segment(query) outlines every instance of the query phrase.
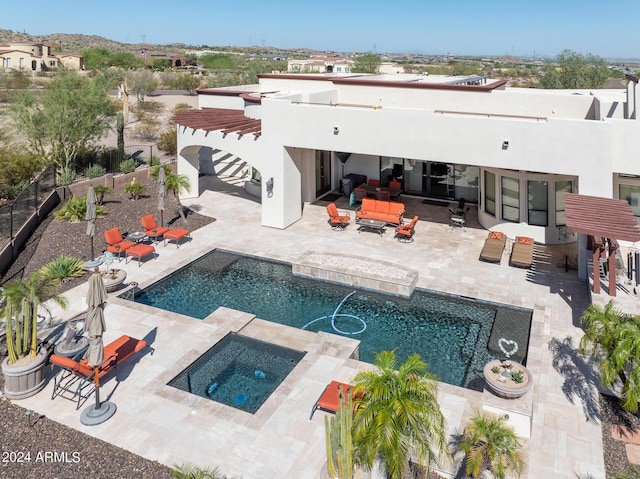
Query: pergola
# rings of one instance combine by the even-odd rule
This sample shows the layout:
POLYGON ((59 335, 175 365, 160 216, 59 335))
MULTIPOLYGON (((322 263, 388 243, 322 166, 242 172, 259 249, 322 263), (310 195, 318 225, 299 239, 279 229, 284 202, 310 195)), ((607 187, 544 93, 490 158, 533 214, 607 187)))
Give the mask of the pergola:
POLYGON ((640 228, 629 204, 625 200, 613 199, 570 193, 566 193, 565 200, 566 226, 574 232, 584 234, 591 239, 594 276, 593 289, 594 293, 600 293, 599 269, 600 259, 605 253, 606 244, 608 243, 609 296, 616 296, 616 269, 615 254, 619 246, 618 240, 634 242, 640 241, 640 228))

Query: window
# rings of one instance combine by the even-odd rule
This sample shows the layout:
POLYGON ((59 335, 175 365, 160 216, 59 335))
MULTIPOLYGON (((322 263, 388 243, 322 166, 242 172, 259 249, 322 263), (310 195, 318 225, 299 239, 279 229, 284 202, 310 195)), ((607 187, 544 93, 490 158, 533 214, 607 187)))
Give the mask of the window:
POLYGON ((637 220, 640 224, 640 185, 629 185, 619 184, 619 193, 620 199, 626 200, 629 204, 633 213, 637 220))
POLYGON ((345 73, 349 73, 350 72, 350 68, 349 67, 345 67, 345 73))
POLYGON ((548 183, 545 181, 539 181, 529 180, 527 185, 528 193, 528 222, 530 225, 543 226, 548 226, 548 183))
POLYGON ((340 72, 342 71, 342 67, 338 66, 337 68, 336 66, 336 72, 340 72))
POLYGON ((502 192, 502 219, 507 221, 516 222, 520 222, 519 209, 519 180, 513 178, 503 177, 501 178, 502 192))
POLYGON ((19 57, 19 66, 20 68, 24 68, 25 66, 25 60, 22 56, 20 59, 19 57))
POLYGON ((6 66, 7 68, 11 68, 12 67, 11 62, 12 64, 11 60, 12 60, 11 58, 7 58, 6 61, 6 66))
POLYGON ((486 213, 491 215, 495 217, 496 213, 496 199, 495 178, 495 174, 487 171, 485 171, 484 176, 484 189, 485 195, 484 208, 486 213))
POLYGON ((565 203, 565 193, 572 193, 572 181, 556 181, 555 184, 555 222, 556 226, 566 226, 565 203))

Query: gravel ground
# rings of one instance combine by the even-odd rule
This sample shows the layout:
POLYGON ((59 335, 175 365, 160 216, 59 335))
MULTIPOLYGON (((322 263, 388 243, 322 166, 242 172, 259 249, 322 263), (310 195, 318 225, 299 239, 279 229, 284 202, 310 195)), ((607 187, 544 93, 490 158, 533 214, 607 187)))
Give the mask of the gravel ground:
MULTIPOLYGON (((160 479, 172 477, 171 469, 156 462, 147 460, 130 452, 57 423, 43 416, 26 416, 26 410, 0 396, 0 478, 27 478, 48 479, 52 478, 77 479, 147 478, 160 479), (20 457, 25 462, 17 462, 20 457)), ((63 254, 88 260, 90 255, 90 240, 85 234, 86 222, 74 224, 54 219, 52 214, 35 232, 17 260, 0 282, 12 277, 26 276, 63 254)), ((132 201, 122 192, 115 192, 104 199, 105 217, 96 221, 97 232, 94 241, 95 254, 99 255, 104 247, 103 231, 114 226, 119 226, 123 232, 140 230, 140 217, 153 213, 159 221, 155 195, 156 187, 146 179, 148 195, 136 201, 132 201)), ((188 211, 186 224, 179 216, 177 200, 171 195, 167 195, 165 201, 166 208, 164 214, 165 222, 193 231, 216 220, 188 211)), ((88 279, 86 275, 63 284, 63 291, 68 290, 88 279)), ((3 358, 6 348, 3 343, 0 347, 0 362, 3 358)), ((4 389, 4 378, 0 373, 0 389, 4 389)), ((45 388, 50 391, 51 384, 45 388)))
MULTIPOLYGON (((154 462, 35 414, 29 418, 24 409, 4 399, 0 399, 0 416, 2 424, 0 478, 47 478, 83 479, 88 477, 96 479, 129 478, 167 478, 172 477, 170 468, 154 462), (18 463, 10 453, 30 453, 30 461, 18 463), (52 459, 46 460, 45 453, 59 453, 52 459)), ((14 264, 0 281, 1 283, 14 276, 26 276, 54 259, 62 253, 88 260, 90 255, 90 243, 85 234, 86 222, 73 224, 55 219, 51 216, 40 225, 14 264)), ((95 255, 99 254, 104 246, 103 231, 117 225, 124 232, 140 230, 139 220, 143 215, 153 213, 158 220, 154 184, 146 180, 148 194, 136 201, 132 201, 122 192, 117 191, 105 198, 106 217, 97 221, 97 232, 94 241, 95 255)), ((622 411, 615 399, 600 395, 600 403, 605 465, 608 479, 612 479, 624 472, 629 473, 632 469, 626 458, 624 444, 611 438, 611 428, 613 424, 631 425, 640 428, 640 417, 622 411)), ((166 199, 165 222, 193 231, 216 220, 188 211, 186 225, 178 214, 178 204, 173 196, 168 195, 166 199)), ((63 292, 87 280, 86 276, 64 283, 63 292)), ((0 389, 4 387, 3 375, 0 375, 0 389)), ((4 348, 0 346, 0 361, 4 348)), ((439 476, 431 474, 432 479, 439 476)))

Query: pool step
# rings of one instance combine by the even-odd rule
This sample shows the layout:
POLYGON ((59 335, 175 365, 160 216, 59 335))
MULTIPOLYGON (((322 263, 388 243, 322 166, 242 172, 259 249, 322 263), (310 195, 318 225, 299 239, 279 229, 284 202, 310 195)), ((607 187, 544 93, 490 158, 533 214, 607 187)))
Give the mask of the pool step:
POLYGON ((294 275, 341 284, 372 291, 376 291, 407 298, 411 296, 415 288, 418 277, 418 272, 407 268, 400 268, 394 264, 382 261, 373 261, 369 259, 336 254, 327 255, 308 252, 302 255, 300 260, 292 263, 292 271, 294 275))

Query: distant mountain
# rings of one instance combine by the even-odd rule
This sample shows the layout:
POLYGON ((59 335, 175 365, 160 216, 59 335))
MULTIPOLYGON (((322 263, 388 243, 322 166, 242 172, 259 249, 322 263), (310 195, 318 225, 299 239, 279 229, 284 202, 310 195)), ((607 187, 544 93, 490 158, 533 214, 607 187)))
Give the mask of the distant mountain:
MULTIPOLYGON (((15 42, 38 42, 50 44, 54 46, 54 52, 62 52, 69 53, 74 52, 78 53, 85 49, 100 48, 104 48, 112 52, 128 52, 134 49, 140 48, 142 44, 131 44, 114 41, 100 36, 94 35, 56 33, 40 36, 36 36, 25 33, 15 32, 10 30, 0 29, 0 43, 15 42)), ((145 48, 151 48, 155 50, 164 51, 180 49, 183 50, 187 47, 183 44, 163 45, 157 45, 145 44, 145 48)))

